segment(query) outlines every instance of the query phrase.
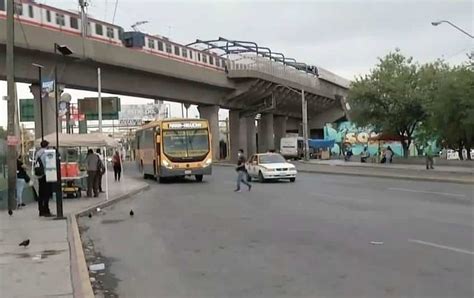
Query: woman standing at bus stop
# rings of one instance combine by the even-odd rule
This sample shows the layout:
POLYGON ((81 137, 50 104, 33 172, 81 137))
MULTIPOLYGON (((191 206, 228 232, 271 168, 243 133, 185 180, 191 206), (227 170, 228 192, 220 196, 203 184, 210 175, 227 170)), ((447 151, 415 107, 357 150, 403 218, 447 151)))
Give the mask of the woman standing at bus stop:
POLYGON ((121 157, 118 151, 115 151, 115 153, 112 158, 112 162, 114 173, 115 181, 120 181, 121 175, 122 166, 122 162, 121 157))

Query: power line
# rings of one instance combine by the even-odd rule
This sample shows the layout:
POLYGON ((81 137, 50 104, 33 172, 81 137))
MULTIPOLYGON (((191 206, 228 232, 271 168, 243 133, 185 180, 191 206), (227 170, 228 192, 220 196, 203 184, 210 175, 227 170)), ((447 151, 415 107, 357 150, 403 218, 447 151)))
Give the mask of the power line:
POLYGON ((450 59, 455 57, 459 55, 464 52, 465 52, 471 48, 472 47, 468 47, 464 48, 448 56, 443 56, 443 59, 446 60, 450 60, 450 59))
POLYGON ((112 24, 116 23, 115 22, 115 20, 118 4, 118 0, 116 0, 115 3, 114 13, 113 15, 112 24))

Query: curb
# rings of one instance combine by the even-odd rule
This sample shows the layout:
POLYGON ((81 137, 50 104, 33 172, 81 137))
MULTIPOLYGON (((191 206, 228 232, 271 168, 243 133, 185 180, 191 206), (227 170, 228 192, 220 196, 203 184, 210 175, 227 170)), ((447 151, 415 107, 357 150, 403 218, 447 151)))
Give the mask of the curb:
POLYGON ((130 191, 115 198, 95 204, 75 213, 70 214, 68 217, 68 237, 71 255, 70 257, 71 267, 70 266, 73 291, 73 296, 78 298, 89 297, 95 297, 89 277, 88 267, 86 262, 79 231, 77 220, 80 217, 90 212, 94 212, 97 208, 104 208, 128 198, 138 193, 148 189, 151 185, 147 184, 146 185, 132 189, 130 191))
POLYGON ((349 176, 370 177, 388 179, 414 180, 418 181, 437 182, 451 183, 462 184, 474 184, 474 180, 470 180, 451 178, 448 177, 444 178, 431 177, 409 176, 387 175, 379 175, 367 173, 343 173, 318 170, 302 170, 298 169, 298 172, 306 173, 325 174, 334 175, 349 176))
MULTIPOLYGON (((392 175, 388 174, 379 175, 368 173, 351 173, 335 172, 320 170, 306 170, 298 169, 298 172, 304 173, 323 174, 333 175, 350 176, 369 177, 389 179, 414 180, 420 181, 435 182, 440 182, 462 184, 474 184, 474 180, 464 179, 460 179, 447 177, 443 178, 431 177, 409 176, 392 175)), ((218 166, 229 167, 235 167, 231 164, 221 163, 217 163, 214 165, 218 166)))
MULTIPOLYGON (((378 169, 385 169, 385 168, 384 167, 374 166, 369 165, 361 167, 362 166, 352 165, 348 165, 336 164, 332 165, 326 164, 320 164, 324 166, 329 166, 347 168, 355 169, 359 168, 378 169)), ((439 171, 442 173, 451 174, 471 174, 468 172, 462 172, 450 170, 439 171)), ((425 164, 421 164, 419 168, 415 169, 408 169, 409 172, 410 171, 423 172, 427 171, 424 168, 425 164)), ((300 163, 308 165, 317 166, 319 165, 314 163, 303 161, 299 161, 300 163)), ((396 168, 392 168, 388 167, 386 169, 390 169, 399 170, 408 170, 406 169, 396 168)), ((463 168, 471 168, 468 166, 460 166, 463 168)))

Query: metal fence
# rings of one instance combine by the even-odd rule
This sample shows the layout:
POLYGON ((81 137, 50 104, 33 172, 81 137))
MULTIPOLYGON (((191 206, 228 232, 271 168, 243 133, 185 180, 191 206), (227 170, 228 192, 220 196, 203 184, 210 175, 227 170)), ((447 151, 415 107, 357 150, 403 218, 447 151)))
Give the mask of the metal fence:
POLYGON ((349 81, 330 72, 322 68, 318 68, 319 72, 319 77, 304 71, 298 70, 293 67, 264 58, 250 55, 234 55, 228 59, 228 71, 234 71, 247 70, 256 71, 289 81, 312 88, 320 88, 320 78, 338 85, 348 89, 350 83, 349 81))

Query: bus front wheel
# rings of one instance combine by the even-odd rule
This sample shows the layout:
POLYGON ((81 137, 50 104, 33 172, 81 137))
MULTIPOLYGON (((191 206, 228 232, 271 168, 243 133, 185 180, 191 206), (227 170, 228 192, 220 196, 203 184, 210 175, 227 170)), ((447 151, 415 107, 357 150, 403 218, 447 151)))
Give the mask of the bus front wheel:
POLYGON ((195 175, 196 181, 201 182, 203 181, 203 175, 195 175))

